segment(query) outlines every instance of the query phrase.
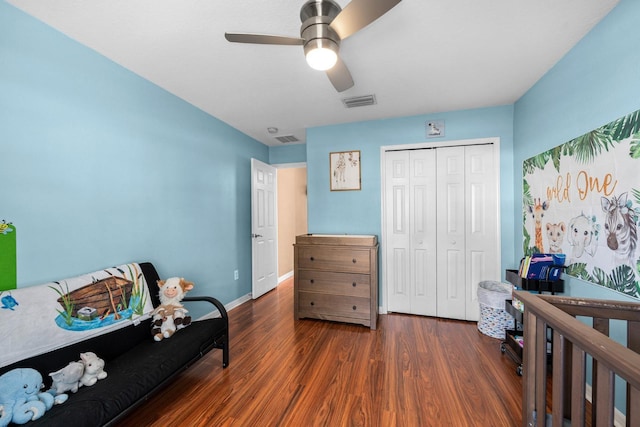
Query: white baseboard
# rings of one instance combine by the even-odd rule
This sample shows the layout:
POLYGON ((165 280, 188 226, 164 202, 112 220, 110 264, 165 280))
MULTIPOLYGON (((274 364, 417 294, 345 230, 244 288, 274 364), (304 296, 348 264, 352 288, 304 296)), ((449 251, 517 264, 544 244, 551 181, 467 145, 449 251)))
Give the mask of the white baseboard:
MULTIPOLYGON (((225 308, 228 312, 248 301, 251 300, 251 294, 249 293, 225 305, 225 308)), ((202 320, 214 318, 219 317, 219 310, 215 310, 197 319, 198 320, 202 320)))
MULTIPOLYGON (((619 411, 618 408, 614 408, 614 427, 622 427, 626 426, 626 416, 619 411)), ((585 393, 585 399, 592 403, 592 388, 590 384, 586 384, 585 393)))
POLYGON ((278 284, 279 284, 288 279, 292 277, 293 277, 294 274, 293 271, 289 271, 291 272, 286 273, 278 278, 278 284))

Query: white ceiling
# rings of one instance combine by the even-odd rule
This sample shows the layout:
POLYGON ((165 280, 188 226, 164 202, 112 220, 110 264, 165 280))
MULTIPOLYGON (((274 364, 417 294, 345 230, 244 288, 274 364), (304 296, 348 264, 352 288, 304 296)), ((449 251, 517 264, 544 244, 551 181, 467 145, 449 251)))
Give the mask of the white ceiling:
MULTIPOLYGON (((340 53, 356 84, 343 93, 337 93, 324 73, 313 70, 306 64, 301 46, 248 45, 226 42, 224 31, 262 33, 298 37, 300 28, 299 12, 304 1, 276 0, 6 0, 15 6, 208 113, 267 145, 282 145, 273 136, 294 135, 304 142, 306 128, 350 122, 502 105, 514 103, 617 4, 617 0, 404 0, 376 22, 342 42, 340 53), (375 94, 377 105, 350 109, 343 107, 342 98, 375 94), (278 127, 278 134, 268 134, 267 127, 278 127)), ((349 1, 336 0, 343 8, 349 1)))

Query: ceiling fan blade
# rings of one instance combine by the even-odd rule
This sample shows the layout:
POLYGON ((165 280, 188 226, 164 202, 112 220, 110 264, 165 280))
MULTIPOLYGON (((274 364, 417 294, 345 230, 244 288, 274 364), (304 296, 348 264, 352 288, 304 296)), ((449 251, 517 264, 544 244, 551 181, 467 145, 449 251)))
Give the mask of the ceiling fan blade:
POLYGON ((352 0, 336 17, 331 23, 330 26, 339 36, 341 40, 343 40, 376 20, 398 4, 402 0, 352 0))
POLYGON ((285 45, 304 45, 304 39, 297 37, 280 36, 259 34, 237 33, 225 33, 225 38, 230 42, 260 44, 285 45))
POLYGON ((344 62, 338 57, 336 64, 330 69, 326 71, 328 77, 335 88, 338 92, 342 92, 350 88, 355 84, 350 73, 344 62))

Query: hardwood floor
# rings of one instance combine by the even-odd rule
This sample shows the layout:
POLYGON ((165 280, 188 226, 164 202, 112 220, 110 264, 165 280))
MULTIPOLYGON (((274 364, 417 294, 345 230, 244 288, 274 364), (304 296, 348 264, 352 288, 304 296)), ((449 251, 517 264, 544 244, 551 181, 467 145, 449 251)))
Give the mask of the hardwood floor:
POLYGON ((515 372, 515 364, 499 350, 500 341, 479 333, 474 323, 398 314, 380 315, 376 332, 361 326, 314 320, 294 321, 292 279, 257 300, 246 303, 230 312, 230 366, 224 370, 221 366, 221 350, 212 351, 124 421, 123 426, 419 426, 521 426, 521 402, 522 380, 515 372))

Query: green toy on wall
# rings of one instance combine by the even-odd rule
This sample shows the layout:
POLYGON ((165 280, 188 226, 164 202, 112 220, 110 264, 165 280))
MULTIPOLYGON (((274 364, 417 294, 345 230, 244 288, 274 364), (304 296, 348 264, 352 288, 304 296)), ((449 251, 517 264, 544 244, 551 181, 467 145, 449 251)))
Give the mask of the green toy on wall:
POLYGON ((16 227, 10 222, 3 220, 0 223, 0 291, 16 289, 17 285, 16 245, 16 227))

